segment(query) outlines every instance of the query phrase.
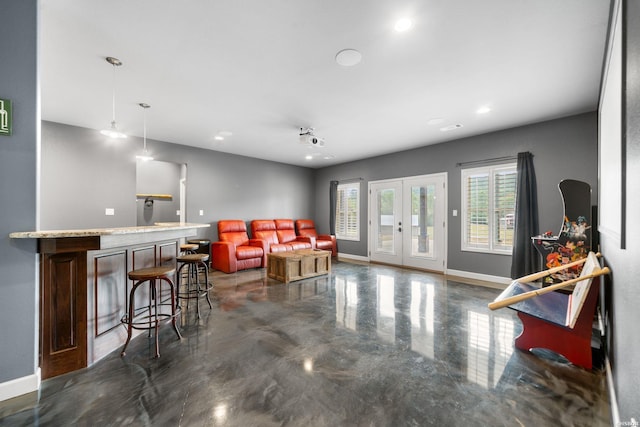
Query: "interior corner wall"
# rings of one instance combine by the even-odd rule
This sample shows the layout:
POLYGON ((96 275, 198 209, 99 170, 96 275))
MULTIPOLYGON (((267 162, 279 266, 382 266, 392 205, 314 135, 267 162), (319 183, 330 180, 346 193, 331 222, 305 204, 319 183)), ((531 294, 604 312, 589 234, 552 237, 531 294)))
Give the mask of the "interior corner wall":
MULTIPOLYGON (((640 3, 633 1, 623 1, 623 22, 626 21, 623 31, 626 35, 626 49, 622 52, 626 60, 626 82, 626 93, 622 93, 626 109, 622 110, 626 117, 626 126, 621 129, 626 138, 626 248, 622 249, 619 241, 606 234, 600 235, 601 247, 605 264, 610 267, 612 273, 605 286, 608 297, 608 312, 606 312, 608 353, 612 368, 618 409, 621 423, 631 425, 631 420, 640 421, 640 356, 640 339, 638 339, 638 325, 640 321, 640 287, 637 280, 640 275, 640 223, 635 217, 640 210, 640 123, 640 3)), ((620 180, 620 170, 601 170, 600 175, 611 174, 615 180, 620 180)))
POLYGON ((562 179, 574 179, 587 182, 592 188, 591 204, 595 205, 597 201, 597 116, 595 111, 573 116, 480 135, 329 167, 317 170, 315 187, 316 223, 319 232, 327 233, 329 226, 329 184, 331 180, 344 180, 352 178, 361 178, 360 223, 360 241, 339 240, 338 245, 339 252, 359 256, 367 257, 367 241, 368 183, 372 181, 446 172, 448 176, 448 236, 448 269, 502 277, 510 277, 511 256, 461 251, 461 216, 452 216, 453 209, 461 213, 461 168, 455 165, 460 162, 467 162, 506 156, 516 156, 518 152, 529 151, 533 153, 537 182, 540 232, 550 230, 557 234, 563 222, 563 202, 557 186, 562 179))
MULTIPOLYGON (((136 192, 136 154, 142 145, 141 138, 131 136, 125 140, 112 141, 93 130, 57 123, 42 121, 42 152, 41 229, 58 229, 133 226, 137 225, 136 192), (115 208, 115 216, 105 216, 105 208, 115 208)), ((186 164, 186 222, 211 224, 210 229, 199 229, 198 238, 217 240, 217 222, 221 219, 241 219, 247 222, 253 219, 274 218, 311 218, 314 211, 314 173, 312 169, 147 139, 148 151, 159 161, 186 164)))
POLYGON ((39 95, 38 91, 37 22, 38 2, 34 0, 6 1, 2 3, 2 23, 0 27, 0 98, 11 101, 13 113, 12 135, 0 137, 0 270, 0 390, 3 383, 32 376, 36 373, 38 348, 37 331, 37 310, 38 300, 36 246, 33 240, 11 240, 8 235, 12 232, 34 230, 37 225, 37 172, 39 129, 39 95))

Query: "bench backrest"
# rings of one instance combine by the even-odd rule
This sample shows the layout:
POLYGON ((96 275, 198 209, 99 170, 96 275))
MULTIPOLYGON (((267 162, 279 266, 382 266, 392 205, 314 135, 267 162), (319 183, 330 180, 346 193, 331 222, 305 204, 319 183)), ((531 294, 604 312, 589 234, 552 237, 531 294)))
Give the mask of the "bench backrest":
MULTIPOLYGON (((572 328, 574 327, 583 306, 587 298, 593 279, 592 277, 581 281, 576 284, 572 293, 569 299, 569 305, 567 313, 568 319, 568 326, 572 328)), ((593 273, 601 267, 596 256, 593 252, 590 252, 583 266, 580 277, 584 277, 593 273)))

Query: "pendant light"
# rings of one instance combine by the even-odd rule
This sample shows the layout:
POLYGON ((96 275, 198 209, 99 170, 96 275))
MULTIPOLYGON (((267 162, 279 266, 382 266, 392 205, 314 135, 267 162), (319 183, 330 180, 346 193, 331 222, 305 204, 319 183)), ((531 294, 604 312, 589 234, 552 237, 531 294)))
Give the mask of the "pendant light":
POLYGON ((143 108, 143 150, 141 154, 136 156, 137 160, 146 161, 153 160, 153 157, 149 155, 147 150, 146 139, 146 111, 151 105, 144 103, 139 103, 139 106, 143 108))
POLYGON ((128 137, 123 132, 119 131, 116 125, 115 112, 115 70, 117 66, 121 66, 122 62, 118 59, 113 57, 107 57, 105 60, 113 66, 113 81, 112 104, 112 119, 110 128, 108 129, 101 130, 101 134, 115 139, 124 138, 128 137))

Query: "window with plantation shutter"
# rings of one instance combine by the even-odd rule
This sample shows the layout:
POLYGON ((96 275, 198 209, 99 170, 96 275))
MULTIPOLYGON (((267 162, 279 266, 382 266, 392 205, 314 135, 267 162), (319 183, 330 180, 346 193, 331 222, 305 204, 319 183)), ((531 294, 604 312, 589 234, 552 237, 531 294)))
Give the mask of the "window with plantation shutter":
POLYGON ((336 238, 346 240, 360 240, 359 223, 359 204, 360 182, 355 183, 339 184, 337 188, 336 213, 336 238))
POLYGON ((515 210, 517 175, 516 163, 462 170, 462 250, 497 253, 511 254, 512 250, 515 219, 515 210))

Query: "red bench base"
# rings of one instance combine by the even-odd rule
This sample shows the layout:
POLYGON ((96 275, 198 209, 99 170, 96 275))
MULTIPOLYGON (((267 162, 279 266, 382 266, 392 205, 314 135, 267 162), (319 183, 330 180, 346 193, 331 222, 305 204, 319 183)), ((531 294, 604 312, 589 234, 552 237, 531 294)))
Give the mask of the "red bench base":
MULTIPOLYGON (((528 351, 535 348, 542 348, 551 350, 563 356, 573 364, 588 369, 592 369, 592 357, 591 344, 593 321, 598 297, 599 281, 596 277, 590 287, 589 292, 578 318, 574 328, 570 328, 538 318, 518 310, 518 316, 521 320, 523 325, 523 331, 515 340, 515 347, 521 350, 528 351)), ((544 298, 543 294, 536 298, 544 298)))

